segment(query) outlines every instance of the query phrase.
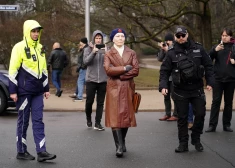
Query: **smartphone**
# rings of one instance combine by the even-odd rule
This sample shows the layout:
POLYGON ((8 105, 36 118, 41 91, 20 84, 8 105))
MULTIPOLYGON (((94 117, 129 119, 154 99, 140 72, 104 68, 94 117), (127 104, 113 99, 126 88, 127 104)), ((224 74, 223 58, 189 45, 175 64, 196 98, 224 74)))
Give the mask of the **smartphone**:
POLYGON ((95 44, 96 48, 101 49, 101 48, 105 48, 105 45, 103 44, 96 44, 96 46, 95 44))

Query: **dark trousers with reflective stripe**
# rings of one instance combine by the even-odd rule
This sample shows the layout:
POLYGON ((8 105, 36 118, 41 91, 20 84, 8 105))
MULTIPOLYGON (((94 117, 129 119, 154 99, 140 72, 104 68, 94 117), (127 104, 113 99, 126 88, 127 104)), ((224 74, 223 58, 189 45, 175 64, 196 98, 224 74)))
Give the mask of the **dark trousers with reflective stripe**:
POLYGON ((30 111, 31 113, 32 124, 34 140, 36 145, 36 149, 37 153, 39 152, 46 151, 45 138, 44 130, 43 115, 43 106, 44 108, 43 99, 43 95, 22 95, 24 96, 19 96, 16 105, 18 112, 17 133, 16 132, 17 140, 17 150, 19 153, 23 153, 27 151, 27 146, 26 141, 28 125, 29 125, 30 111))
POLYGON ((189 137, 188 132, 188 119, 189 107, 189 103, 191 103, 194 109, 193 112, 195 117, 194 119, 194 123, 192 128, 191 141, 195 143, 200 142, 200 136, 202 133, 204 127, 204 123, 206 107, 206 103, 204 91, 203 89, 199 89, 199 90, 180 92, 182 91, 174 91, 174 98, 176 106, 177 106, 178 118, 177 125, 178 123, 178 133, 179 143, 183 145, 188 145, 188 141, 189 137))

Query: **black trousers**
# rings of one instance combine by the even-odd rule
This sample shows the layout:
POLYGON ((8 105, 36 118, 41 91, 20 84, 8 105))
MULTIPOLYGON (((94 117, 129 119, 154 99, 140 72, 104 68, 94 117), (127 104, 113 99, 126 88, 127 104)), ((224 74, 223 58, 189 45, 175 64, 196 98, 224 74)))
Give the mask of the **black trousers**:
POLYGON ((213 97, 211 109, 209 125, 215 128, 217 127, 219 115, 220 108, 223 92, 224 94, 224 104, 223 117, 222 121, 223 123, 223 127, 230 127, 231 125, 232 114, 233 98, 234 94, 235 82, 222 82, 216 81, 213 90, 213 97))
POLYGON ((171 94, 174 94, 174 98, 177 109, 178 115, 178 119, 177 123, 178 127, 178 133, 179 143, 183 145, 188 145, 189 136, 188 133, 188 119, 189 103, 191 103, 194 108, 193 112, 194 112, 195 119, 194 117, 194 123, 192 129, 191 140, 196 143, 196 142, 200 142, 200 136, 202 133, 204 125, 206 106, 205 108, 206 103, 205 96, 203 88, 200 88, 202 89, 191 91, 176 91, 174 88, 174 92, 171 94))
MULTIPOLYGON (((171 116, 171 111, 172 107, 171 100, 171 93, 173 89, 172 82, 173 81, 169 81, 168 84, 168 89, 169 87, 168 92, 169 93, 165 96, 164 97, 165 111, 167 116, 171 116)), ((174 107, 173 116, 177 117, 177 110, 174 102, 174 107)))
POLYGON ((87 121, 91 121, 92 107, 92 106, 94 102, 95 95, 96 95, 96 99, 97 103, 96 112, 95 122, 98 123, 100 123, 102 118, 104 102, 105 98, 106 91, 106 87, 107 83, 106 82, 102 83, 88 82, 86 82, 86 102, 85 109, 87 121))

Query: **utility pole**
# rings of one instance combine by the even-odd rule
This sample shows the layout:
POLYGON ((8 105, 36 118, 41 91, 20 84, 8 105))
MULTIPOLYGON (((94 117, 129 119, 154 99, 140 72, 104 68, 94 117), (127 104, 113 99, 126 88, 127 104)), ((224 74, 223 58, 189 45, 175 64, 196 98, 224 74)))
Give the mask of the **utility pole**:
POLYGON ((90 0, 85 0, 85 35, 87 38, 89 42, 90 40, 90 0))

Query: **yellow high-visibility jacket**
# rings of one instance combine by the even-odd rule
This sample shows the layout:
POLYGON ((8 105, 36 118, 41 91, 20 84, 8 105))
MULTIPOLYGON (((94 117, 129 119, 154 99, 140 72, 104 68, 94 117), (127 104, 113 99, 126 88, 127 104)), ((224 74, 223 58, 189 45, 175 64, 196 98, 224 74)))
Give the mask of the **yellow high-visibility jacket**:
POLYGON ((48 75, 46 62, 45 53, 43 47, 40 43, 40 39, 42 31, 42 28, 38 22, 34 20, 28 20, 24 22, 23 31, 23 40, 15 45, 12 50, 9 69, 9 90, 10 94, 18 93, 18 95, 31 94, 38 95, 49 91, 48 79, 48 75), (34 41, 30 36, 31 29, 40 28, 40 33, 37 41, 34 41), (30 51, 30 55, 27 57, 26 53, 27 47, 30 51))

